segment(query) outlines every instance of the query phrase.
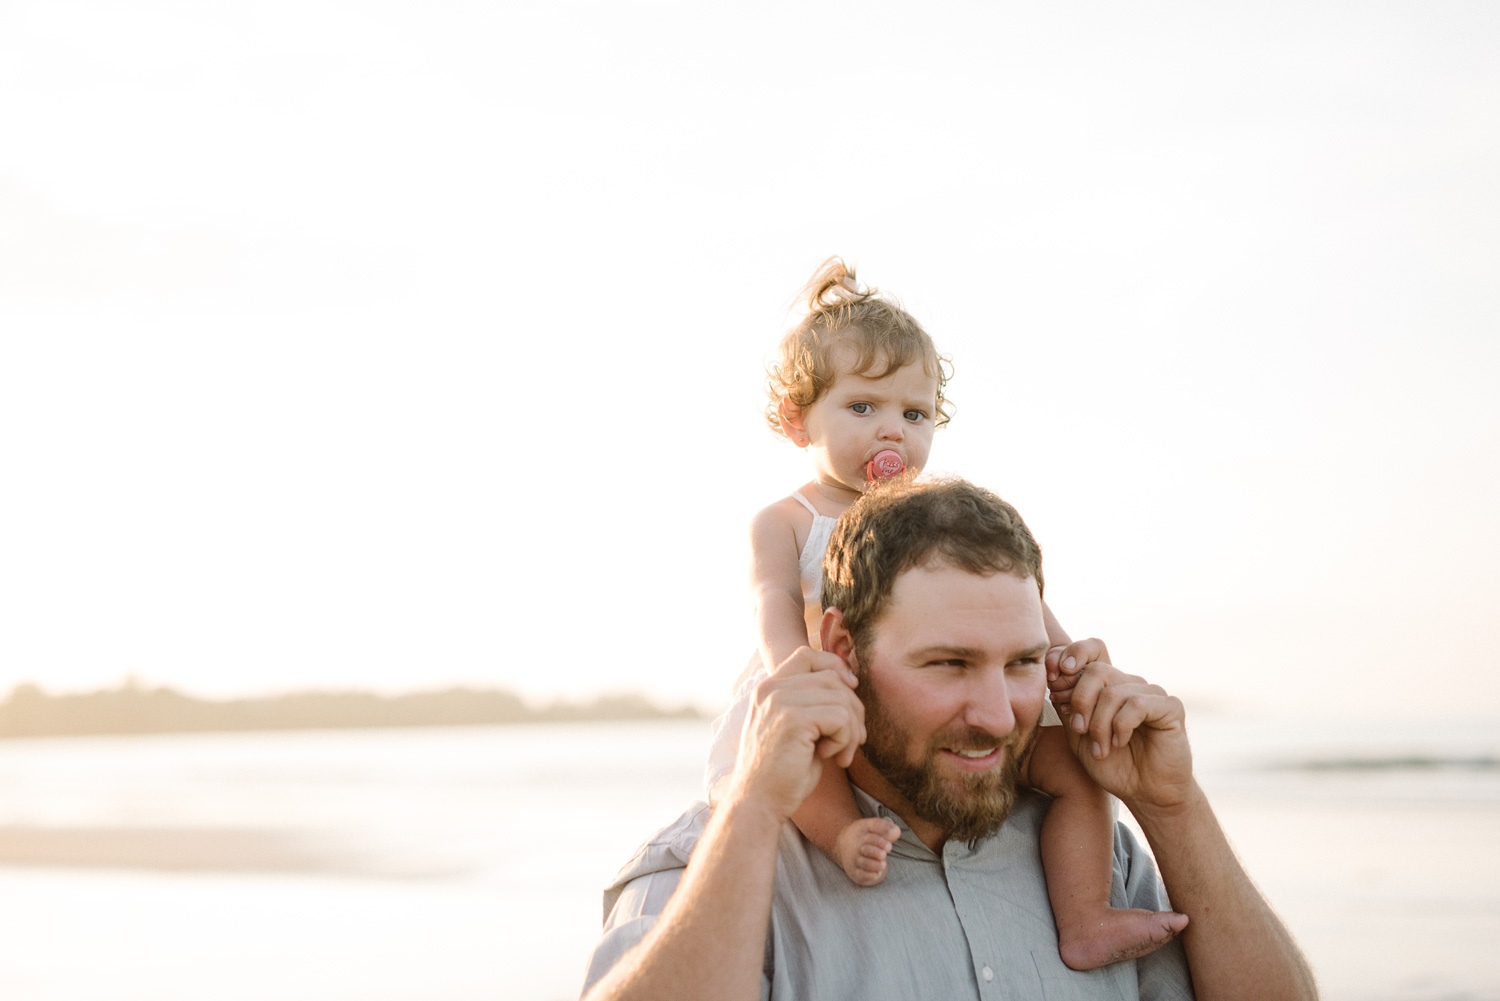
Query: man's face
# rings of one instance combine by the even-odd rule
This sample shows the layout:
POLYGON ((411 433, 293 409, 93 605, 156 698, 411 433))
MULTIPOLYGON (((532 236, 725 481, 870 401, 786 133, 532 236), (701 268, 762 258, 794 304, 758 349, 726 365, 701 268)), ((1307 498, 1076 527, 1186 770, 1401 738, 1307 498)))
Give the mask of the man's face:
POLYGON ((1014 802, 1017 772, 1035 736, 1045 692, 1044 658, 1048 643, 1036 581, 1003 573, 981 576, 941 564, 909 570, 896 579, 890 602, 860 654, 860 695, 865 704, 868 738, 862 754, 906 803, 887 803, 904 816, 924 842, 932 835, 968 840, 997 830, 1014 802))

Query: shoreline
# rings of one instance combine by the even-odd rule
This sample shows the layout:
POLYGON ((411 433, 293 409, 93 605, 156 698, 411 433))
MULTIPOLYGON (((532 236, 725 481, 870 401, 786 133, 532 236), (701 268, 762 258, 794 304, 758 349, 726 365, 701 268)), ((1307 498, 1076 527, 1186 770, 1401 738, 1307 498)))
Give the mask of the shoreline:
POLYGON ((503 689, 453 688, 388 695, 364 691, 300 691, 268 696, 217 700, 198 698, 167 687, 148 688, 131 679, 118 688, 75 694, 50 695, 31 683, 16 686, 0 705, 0 740, 59 737, 276 732, 558 723, 613 722, 712 718, 694 705, 665 708, 636 693, 608 694, 580 704, 560 701, 534 709, 517 694, 503 689))

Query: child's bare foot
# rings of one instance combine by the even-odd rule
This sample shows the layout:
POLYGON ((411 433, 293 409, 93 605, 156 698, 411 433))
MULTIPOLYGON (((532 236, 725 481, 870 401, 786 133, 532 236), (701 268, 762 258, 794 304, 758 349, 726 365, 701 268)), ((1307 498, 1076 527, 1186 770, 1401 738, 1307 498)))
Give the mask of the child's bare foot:
POLYGON ((862 818, 847 825, 837 836, 834 857, 841 865, 849 879, 858 885, 867 887, 877 885, 885 878, 887 870, 887 856, 892 846, 900 836, 900 828, 894 822, 878 818, 862 818))
POLYGON ((1176 937, 1188 924, 1188 916, 1174 912, 1153 912, 1141 909, 1120 909, 1106 908, 1096 913, 1088 922, 1079 922, 1059 930, 1059 952, 1064 964, 1074 970, 1085 971, 1149 954, 1176 937))

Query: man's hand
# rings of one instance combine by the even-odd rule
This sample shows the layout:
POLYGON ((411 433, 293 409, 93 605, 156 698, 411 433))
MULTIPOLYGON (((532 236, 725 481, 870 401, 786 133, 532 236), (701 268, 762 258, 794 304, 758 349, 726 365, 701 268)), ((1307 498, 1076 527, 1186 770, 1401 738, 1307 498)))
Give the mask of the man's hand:
POLYGON ((1120 798, 1134 814, 1150 844, 1174 908, 1192 919, 1182 937, 1199 1001, 1317 1001, 1313 976, 1294 941, 1245 874, 1193 775, 1183 704, 1160 687, 1118 670, 1101 657, 1090 662, 1070 681, 1064 726, 1075 754, 1098 785, 1120 798))
POLYGON ((825 759, 847 768, 865 737, 863 705, 854 693, 856 679, 843 660, 834 654, 801 647, 757 686, 742 734, 739 756, 726 798, 766 810, 778 823, 790 818, 817 784, 825 759))
POLYGON ((847 766, 865 735, 863 707, 853 690, 857 680, 839 656, 802 647, 758 685, 743 730, 738 761, 725 795, 720 799, 678 885, 648 934, 591 989, 587 1001, 654 1001, 665 998, 712 998, 716 1001, 753 1001, 760 996, 767 925, 770 919, 778 843, 785 823, 816 785, 826 759, 847 766))
POLYGON ((1094 659, 1071 679, 1064 722, 1074 752, 1098 785, 1117 796, 1139 816, 1142 810, 1166 814, 1187 806, 1197 795, 1185 725, 1185 713, 1181 701, 1137 676, 1128 675, 1103 660, 1094 659))

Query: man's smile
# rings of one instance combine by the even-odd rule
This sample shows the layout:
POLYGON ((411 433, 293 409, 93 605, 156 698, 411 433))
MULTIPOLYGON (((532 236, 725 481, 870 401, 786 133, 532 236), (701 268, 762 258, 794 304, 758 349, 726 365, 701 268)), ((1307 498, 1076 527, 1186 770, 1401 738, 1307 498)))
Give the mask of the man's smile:
POLYGON ((968 772, 983 772, 994 768, 1000 761, 1002 749, 996 746, 986 748, 972 749, 955 749, 945 748, 941 751, 947 756, 954 759, 961 771, 968 772))

